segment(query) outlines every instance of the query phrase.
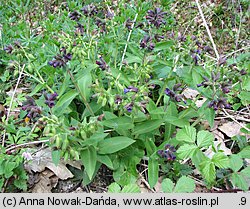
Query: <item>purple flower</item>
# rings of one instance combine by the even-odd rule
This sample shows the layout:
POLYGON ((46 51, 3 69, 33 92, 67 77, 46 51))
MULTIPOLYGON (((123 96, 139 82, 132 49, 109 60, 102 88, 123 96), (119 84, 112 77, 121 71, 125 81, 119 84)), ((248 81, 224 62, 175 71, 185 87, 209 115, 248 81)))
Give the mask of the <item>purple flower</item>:
POLYGON ((124 88, 124 94, 128 93, 129 92, 131 91, 127 88, 124 88))
POLYGON ((108 10, 108 11, 105 12, 105 17, 108 19, 112 19, 114 17, 114 13, 112 13, 112 12, 108 10))
POLYGON ((211 54, 213 53, 213 49, 209 46, 204 46, 204 48, 203 48, 205 52, 209 52, 207 53, 211 54))
POLYGON ((185 103, 187 102, 183 99, 183 95, 177 93, 178 91, 182 91, 183 89, 182 87, 181 89, 181 84, 179 83, 177 84, 175 84, 173 88, 173 90, 172 90, 168 88, 166 88, 164 92, 165 92, 166 96, 167 95, 173 100, 177 102, 179 102, 183 101, 185 103))
POLYGON ((181 42, 185 42, 186 40, 186 36, 182 35, 179 31, 178 34, 177 40, 181 42))
POLYGON ((154 25, 157 28, 159 28, 161 25, 166 23, 167 22, 163 19, 164 17, 167 13, 162 11, 160 8, 155 8, 155 10, 149 10, 147 15, 146 18, 149 23, 154 25))
POLYGON ((141 40, 140 45, 141 48, 145 49, 145 48, 149 50, 150 51, 152 51, 154 49, 155 45, 152 41, 152 38, 149 36, 145 35, 143 39, 141 40))
POLYGON ((80 19, 81 15, 79 12, 75 11, 74 11, 69 14, 69 18, 72 20, 78 21, 80 19))
POLYGON ((100 68, 103 70, 107 70, 109 67, 102 57, 101 55, 99 59, 100 59, 100 61, 96 61, 96 63, 99 67, 100 68))
POLYGON ((242 75, 246 75, 247 73, 247 71, 243 69, 240 71, 241 76, 242 75))
POLYGON ((192 57, 195 64, 196 65, 198 65, 199 55, 201 55, 201 50, 199 49, 195 49, 197 50, 191 50, 192 52, 191 57, 192 57))
POLYGON ((165 38, 164 36, 157 34, 155 35, 154 36, 155 40, 158 42, 159 42, 165 38))
POLYGON ((131 86, 127 87, 129 88, 124 88, 124 94, 128 93, 129 92, 136 92, 137 93, 138 92, 138 88, 131 86))
POLYGON ((122 97, 120 95, 116 95, 115 100, 115 104, 119 104, 117 105, 121 104, 122 100, 122 97))
POLYGON ((151 41, 151 40, 150 36, 145 35, 143 39, 141 40, 140 45, 141 48, 146 48, 149 41, 151 41))
POLYGON ((4 51, 6 51, 6 53, 11 54, 14 49, 12 45, 7 45, 9 46, 4 47, 4 51))
POLYGON ((132 28, 132 26, 134 22, 129 18, 128 18, 125 23, 125 27, 129 29, 130 31, 132 28))
POLYGON ((24 159, 28 160, 28 161, 33 159, 30 153, 26 152, 23 152, 22 155, 23 158, 24 156, 24 159))
POLYGON ((106 32, 106 23, 100 19, 98 18, 95 23, 96 23, 96 24, 100 30, 101 34, 102 33, 106 32))
POLYGON ((87 5, 82 8, 81 10, 85 16, 93 16, 97 14, 98 12, 97 8, 92 3, 91 5, 87 5))
POLYGON ((129 104, 125 105, 125 109, 126 108, 128 112, 132 112, 132 110, 134 105, 131 101, 131 103, 127 103, 129 104))
POLYGON ((192 56, 194 62, 197 67, 199 58, 197 55, 198 54, 193 53, 192 56))
POLYGON ((55 68, 60 67, 64 67, 68 61, 70 61, 72 59, 72 55, 71 53, 67 53, 65 47, 62 47, 60 50, 61 53, 62 51, 62 55, 60 54, 56 55, 53 60, 49 61, 48 64, 55 68))
POLYGON ((164 92, 167 93, 165 94, 171 97, 173 97, 175 94, 173 91, 168 88, 166 88, 164 92))
POLYGON ((180 87, 183 85, 180 83, 178 83, 173 86, 173 91, 182 91, 184 89, 180 87))
POLYGON ((216 75, 214 72, 211 72, 211 77, 214 82, 218 80, 219 80, 220 76, 220 72, 219 71, 216 75))
POLYGON ((48 108, 53 108, 51 107, 55 106, 55 101, 57 98, 58 94, 57 93, 49 94, 44 93, 45 100, 45 104, 46 104, 50 107, 48 108))
POLYGON ((26 96, 26 101, 23 102, 22 110, 27 111, 27 117, 30 119, 34 119, 40 115, 42 111, 41 112, 41 108, 36 105, 35 101, 32 97, 26 96))
POLYGON ((212 109, 216 110, 224 108, 229 109, 231 108, 231 105, 226 102, 228 101, 224 98, 221 98, 217 100, 213 100, 209 102, 208 107, 210 108, 214 108, 212 109))
POLYGON ((169 161, 172 161, 176 159, 176 157, 174 153, 176 152, 176 151, 175 147, 170 145, 171 144, 166 144, 164 148, 164 150, 160 150, 156 153, 163 158, 164 158, 169 161))

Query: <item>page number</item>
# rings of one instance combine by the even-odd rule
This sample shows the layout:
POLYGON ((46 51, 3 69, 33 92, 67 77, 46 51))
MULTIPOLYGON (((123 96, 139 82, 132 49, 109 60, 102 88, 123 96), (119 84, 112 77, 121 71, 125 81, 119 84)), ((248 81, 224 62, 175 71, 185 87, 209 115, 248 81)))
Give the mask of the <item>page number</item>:
POLYGON ((246 205, 246 197, 241 197, 241 203, 238 205, 246 205))

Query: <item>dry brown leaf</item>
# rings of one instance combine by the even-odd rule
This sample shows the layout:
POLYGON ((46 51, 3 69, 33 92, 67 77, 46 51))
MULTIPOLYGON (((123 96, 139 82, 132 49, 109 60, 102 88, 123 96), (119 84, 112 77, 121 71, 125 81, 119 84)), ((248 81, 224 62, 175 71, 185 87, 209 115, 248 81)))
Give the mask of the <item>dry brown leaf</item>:
POLYGON ((58 181, 58 177, 54 176, 54 173, 48 169, 45 170, 39 174, 39 182, 35 184, 35 185, 32 190, 32 193, 51 193, 51 189, 55 187, 56 186, 58 181))
POLYGON ((202 98, 202 99, 197 100, 195 103, 198 108, 199 108, 205 103, 207 99, 206 98, 202 98))
POLYGON ((218 130, 214 130, 214 131, 211 132, 214 134, 215 139, 216 139, 223 142, 224 139, 224 135, 222 134, 223 133, 218 130))
POLYGON ((200 93, 198 91, 190 88, 186 88, 182 93, 185 97, 185 98, 189 99, 193 99, 200 93))
POLYGON ((57 177, 63 180, 74 177, 73 176, 73 175, 70 171, 66 166, 66 164, 68 164, 78 169, 81 169, 81 164, 78 162, 69 161, 65 162, 62 159, 59 163, 58 166, 55 165, 52 160, 51 154, 51 150, 49 149, 45 149, 36 153, 35 156, 31 156, 34 158, 26 165, 26 169, 29 170, 31 170, 35 172, 41 172, 45 170, 45 168, 49 168, 57 177))
POLYGON ((231 137, 241 134, 240 133, 241 126, 238 124, 234 122, 226 122, 228 123, 224 123, 222 126, 221 125, 218 129, 228 136, 228 137, 232 138, 231 137))

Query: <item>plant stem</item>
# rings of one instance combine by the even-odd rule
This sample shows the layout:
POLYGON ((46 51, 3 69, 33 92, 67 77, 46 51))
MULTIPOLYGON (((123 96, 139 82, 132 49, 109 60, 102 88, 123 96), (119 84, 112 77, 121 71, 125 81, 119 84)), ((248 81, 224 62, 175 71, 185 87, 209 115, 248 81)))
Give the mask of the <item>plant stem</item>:
POLYGON ((202 115, 197 118, 191 126, 192 127, 196 126, 202 119, 203 118, 205 114, 203 113, 202 115))

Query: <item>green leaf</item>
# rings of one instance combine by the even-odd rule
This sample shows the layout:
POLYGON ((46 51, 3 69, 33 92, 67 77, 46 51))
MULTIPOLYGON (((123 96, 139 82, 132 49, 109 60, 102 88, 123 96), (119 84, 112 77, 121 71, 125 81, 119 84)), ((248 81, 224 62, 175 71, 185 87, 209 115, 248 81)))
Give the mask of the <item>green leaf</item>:
POLYGON ((4 179, 2 178, 0 178, 0 188, 1 190, 4 184, 4 179))
POLYGON ((140 189, 137 184, 127 184, 129 185, 125 185, 121 192, 124 193, 140 193, 140 189))
POLYGON ((14 184, 16 187, 25 191, 27 190, 27 183, 26 179, 15 179, 14 182, 14 184))
POLYGON ((214 135, 208 131, 201 130, 203 131, 199 131, 197 135, 197 144, 199 148, 206 148, 210 146, 211 145, 212 145, 214 139, 214 135))
POLYGON ((197 84, 202 82, 203 80, 203 79, 200 73, 198 72, 196 71, 198 71, 197 68, 193 68, 191 72, 192 76, 192 82, 195 87, 197 84))
POLYGON ((29 95, 30 97, 34 96, 37 92, 41 91, 46 85, 45 83, 43 84, 40 83, 36 85, 36 86, 29 95))
POLYGON ((245 191, 249 190, 248 189, 248 184, 246 180, 242 175, 235 173, 233 173, 231 178, 232 180, 233 185, 245 191))
POLYGON ((155 144, 152 139, 153 138, 146 138, 145 143, 146 150, 147 152, 147 156, 151 156, 156 150, 157 148, 155 144))
POLYGON ((125 168, 121 168, 116 170, 113 172, 113 177, 115 181, 119 184, 123 186, 133 183, 135 183, 136 182, 138 177, 137 177, 130 173, 132 172, 130 172, 123 169, 125 168))
MULTIPOLYGON (((175 130, 175 125, 172 123, 167 122, 167 117, 165 117, 165 122, 166 120, 165 127, 165 133, 164 138, 165 140, 169 140, 174 132, 175 130)), ((167 107, 166 111, 166 115, 171 116, 175 116, 175 118, 178 114, 178 112, 176 106, 173 102, 170 102, 168 106, 167 107)))
POLYGON ((195 142, 196 138, 196 129, 193 127, 189 126, 185 126, 185 127, 177 132, 176 136, 176 140, 184 142, 193 143, 195 142))
POLYGON ((197 148, 193 154, 193 156, 191 158, 192 162, 199 171, 200 169, 200 163, 206 160, 207 158, 203 152, 199 149, 197 148))
POLYGON ((158 180, 158 175, 159 169, 158 160, 151 157, 150 156, 148 163, 148 181, 151 189, 152 188, 153 188, 157 182, 158 180))
POLYGON ((137 124, 136 125, 134 129, 133 135, 134 133, 134 135, 147 133, 152 131, 160 127, 161 125, 164 121, 165 120, 160 119, 156 119, 154 120, 150 120, 137 124))
POLYGON ((229 167, 235 172, 237 172, 243 165, 243 161, 241 157, 237 155, 234 154, 230 156, 229 163, 229 167))
POLYGON ((114 170, 113 162, 112 161, 108 155, 97 155, 97 160, 102 163, 104 164, 109 168, 113 170, 114 170))
POLYGON ((96 165, 93 177, 92 179, 90 179, 85 169, 82 173, 82 184, 85 186, 91 183, 94 177, 95 177, 97 173, 101 166, 101 163, 99 162, 97 162, 96 165))
POLYGON ((188 177, 184 176, 182 176, 177 182, 175 187, 174 190, 175 193, 188 193, 193 192, 195 188, 195 184, 194 180, 188 177))
POLYGON ((108 193, 120 193, 121 192, 121 188, 120 185, 115 182, 111 183, 108 187, 108 193))
POLYGON ((81 93, 85 98, 87 102, 89 102, 91 87, 90 89, 92 82, 92 77, 90 73, 86 74, 82 77, 83 78, 78 79, 77 83, 80 91, 81 93))
POLYGON ((237 96, 240 98, 243 105, 246 106, 250 104, 250 92, 246 91, 241 91, 239 95, 237 96))
POLYGON ((245 168, 240 172, 243 176, 244 176, 250 179, 250 166, 249 166, 245 168))
POLYGON ((60 114, 62 114, 65 110, 70 104, 72 101, 78 94, 75 90, 71 90, 69 91, 60 98, 59 101, 58 101, 53 109, 54 112, 60 114))
POLYGON ((166 178, 162 181, 161 185, 162 189, 163 192, 168 193, 172 193, 173 192, 174 184, 171 180, 172 179, 166 178))
MULTIPOLYGON (((132 52, 132 56, 137 56, 141 58, 143 58, 143 53, 134 43, 130 43, 129 42, 128 47, 131 51, 132 52)), ((128 53, 127 51, 126 55, 128 53)))
POLYGON ((182 159, 184 159, 191 158, 195 153, 197 149, 199 149, 196 145, 184 144, 185 145, 180 146, 178 150, 177 151, 178 157, 182 159))
POLYGON ((126 130, 131 129, 135 126, 134 125, 131 118, 124 116, 123 117, 115 118, 114 118, 107 120, 103 121, 102 124, 107 127, 117 129, 115 130, 120 129, 126 130))
POLYGON ((241 156, 242 158, 246 158, 250 159, 250 146, 248 146, 244 148, 238 153, 240 157, 241 156))
MULTIPOLYGON (((97 101, 93 101, 89 103, 89 105, 93 112, 95 113, 102 108, 102 105, 97 103, 95 102, 97 101)), ((85 108, 85 109, 82 115, 82 119, 85 119, 83 118, 87 117, 91 115, 91 113, 88 108, 85 108)))
POLYGON ((58 91, 58 96, 59 98, 64 94, 66 90, 69 86, 70 82, 70 76, 66 75, 65 78, 58 91))
POLYGON ((61 154, 60 150, 53 150, 52 153, 52 160, 55 165, 58 166, 58 165, 60 161, 60 154, 61 154))
POLYGON ((101 154, 109 154, 114 153, 127 147, 134 143, 135 141, 130 138, 121 136, 117 136, 119 137, 114 137, 105 139, 99 142, 99 146, 98 144, 99 149, 98 153, 101 154))
POLYGON ((216 153, 215 153, 212 158, 212 163, 213 161, 215 165, 220 168, 228 168, 229 166, 229 160, 228 156, 227 156, 224 154, 220 152, 216 153))
POLYGON ((93 176, 96 168, 97 159, 97 155, 96 150, 93 146, 89 146, 89 147, 86 148, 88 149, 85 149, 80 152, 81 160, 84 166, 86 172, 90 180, 93 176))
POLYGON ((215 112, 212 108, 207 108, 204 113, 205 113, 205 117, 207 120, 211 128, 213 128, 214 124, 215 112))
POLYGON ((178 118, 183 119, 189 120, 190 119, 196 117, 200 116, 199 115, 193 108, 189 107, 190 108, 185 109, 178 114, 178 118))
POLYGON ((4 174, 5 178, 9 178, 14 174, 13 171, 17 164, 14 162, 5 162, 4 167, 4 174))
POLYGON ((174 116, 172 116, 166 115, 164 119, 165 121, 165 122, 169 123, 178 127, 182 127, 180 128, 187 126, 189 126, 189 124, 188 120, 184 119, 180 119, 174 116))
POLYGON ((174 43, 172 40, 167 40, 169 41, 165 41, 156 43, 154 50, 156 52, 163 50, 169 49, 174 43))
POLYGON ((111 112, 105 111, 103 113, 106 120, 108 120, 118 118, 116 115, 111 112))
POLYGON ((142 61, 143 60, 139 57, 129 53, 128 51, 126 54, 127 58, 126 56, 126 61, 128 64, 135 63, 141 63, 142 61))
POLYGON ((209 160, 211 159, 204 161, 200 164, 201 170, 201 172, 207 182, 208 181, 210 183, 214 182, 216 177, 215 168, 215 167, 214 163, 209 160))

